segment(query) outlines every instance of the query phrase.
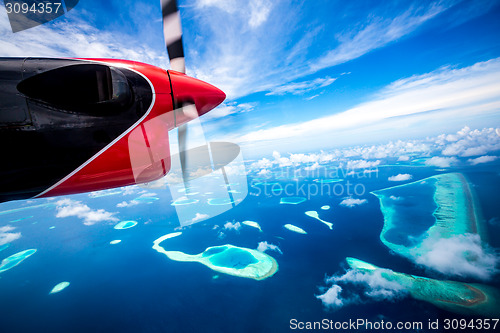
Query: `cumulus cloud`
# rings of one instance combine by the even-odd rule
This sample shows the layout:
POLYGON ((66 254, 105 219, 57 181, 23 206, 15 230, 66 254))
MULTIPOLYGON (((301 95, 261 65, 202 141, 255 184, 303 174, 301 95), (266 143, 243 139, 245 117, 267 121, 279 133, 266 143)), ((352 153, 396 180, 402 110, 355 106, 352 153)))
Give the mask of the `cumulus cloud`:
POLYGON ((4 227, 0 227, 0 246, 10 243, 15 240, 21 238, 21 232, 13 233, 11 231, 15 230, 15 227, 9 226, 2 226, 4 227))
POLYGON ((387 179, 390 181, 404 181, 412 179, 414 177, 410 174, 397 174, 399 175, 391 176, 387 179))
POLYGON ((135 200, 130 200, 132 201, 122 201, 122 202, 117 204, 116 207, 121 208, 125 207, 129 207, 134 206, 139 204, 139 202, 135 200))
POLYGON ((334 149, 330 151, 313 152, 308 154, 300 153, 295 154, 291 153, 284 154, 275 150, 272 154, 272 158, 263 158, 251 164, 250 169, 257 172, 278 167, 313 168, 318 168, 336 162, 335 167, 347 169, 344 176, 355 175, 358 169, 364 169, 364 173, 375 170, 384 163, 391 162, 397 157, 397 161, 404 162, 410 161, 410 156, 415 159, 420 158, 427 159, 424 165, 443 168, 459 165, 464 163, 473 164, 486 163, 497 159, 496 155, 500 148, 500 139, 494 128, 472 129, 466 126, 456 132, 415 140, 400 140, 369 146, 354 146, 334 149), (486 152, 490 154, 467 160, 463 159, 473 152, 486 152), (457 142, 460 142, 461 148, 457 149, 457 142))
POLYGON ((492 156, 486 155, 476 158, 472 159, 468 159, 468 162, 473 165, 474 165, 491 162, 499 158, 496 156, 492 156))
POLYGON ((463 277, 471 277, 485 280, 489 279, 498 272, 497 267, 499 263, 499 259, 492 249, 481 243, 480 235, 474 234, 465 234, 451 237, 438 239, 428 238, 422 243, 421 247, 423 255, 415 255, 415 259, 416 263, 444 274, 463 277))
POLYGON ((278 252, 281 254, 282 254, 282 252, 278 246, 267 242, 268 241, 261 241, 263 242, 259 242, 257 249, 258 251, 263 252, 270 250, 278 252))
POLYGON ((258 172, 257 173, 258 176, 265 176, 263 177, 271 175, 273 173, 269 170, 267 169, 263 169, 258 172))
POLYGON ((341 286, 334 284, 328 289, 327 289, 325 293, 320 295, 316 295, 316 298, 322 301, 323 305, 328 308, 333 308, 333 309, 342 307, 344 305, 344 301, 341 296, 342 288, 341 286))
POLYGON ((361 205, 367 203, 367 200, 365 199, 358 199, 350 198, 346 198, 342 200, 339 205, 351 208, 357 206, 357 205, 361 205))
POLYGON ((359 160, 349 160, 347 163, 347 168, 350 169, 364 169, 376 167, 379 165, 380 165, 380 160, 373 161, 359 160))
POLYGON ((342 275, 336 275, 326 278, 325 282, 331 285, 325 293, 315 297, 321 300, 324 306, 330 309, 337 309, 346 305, 366 302, 371 300, 376 301, 391 301, 405 297, 407 293, 406 287, 395 281, 388 280, 384 276, 389 276, 393 273, 390 270, 380 269, 370 272, 365 272, 354 269, 349 269, 342 275), (350 286, 355 286, 355 288, 350 288, 350 286))
POLYGON ((196 213, 194 218, 189 221, 189 225, 190 224, 196 223, 209 218, 210 216, 208 214, 196 213))
MULTIPOLYGON (((451 141, 452 143, 445 145, 442 151, 442 155, 449 156, 469 157, 483 155, 500 150, 500 139, 493 128, 487 128, 480 130, 478 129, 472 130, 467 125, 455 134, 446 136, 446 141, 451 141)), ((441 136, 441 142, 443 137, 441 136)))
POLYGON ((241 223, 239 222, 231 223, 233 222, 226 222, 224 225, 224 229, 226 230, 230 230, 239 231, 239 230, 241 227, 241 223))
POLYGON ((435 156, 425 161, 425 165, 430 166, 434 166, 443 168, 447 168, 452 166, 453 165, 458 163, 458 159, 454 157, 445 157, 435 156))
POLYGON ((115 213, 108 212, 103 209, 99 209, 95 210, 84 204, 79 201, 77 201, 70 199, 61 199, 56 202, 56 211, 57 209, 56 217, 59 218, 71 217, 72 216, 77 217, 83 220, 85 225, 92 225, 99 222, 104 221, 110 221, 114 222, 119 220, 113 216, 115 213))

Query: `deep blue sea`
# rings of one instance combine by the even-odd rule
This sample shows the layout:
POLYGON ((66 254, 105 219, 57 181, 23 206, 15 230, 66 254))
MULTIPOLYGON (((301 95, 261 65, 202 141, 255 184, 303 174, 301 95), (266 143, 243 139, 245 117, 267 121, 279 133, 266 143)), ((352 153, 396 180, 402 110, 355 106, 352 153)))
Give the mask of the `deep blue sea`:
MULTIPOLYGON (((348 304, 336 310, 328 309, 315 296, 323 293, 327 276, 344 274, 347 266, 344 258, 352 257, 399 272, 443 279, 442 275, 419 267, 385 247, 380 240, 383 218, 378 199, 368 192, 394 186, 387 177, 397 174, 411 173, 414 181, 444 172, 463 172, 475 190, 490 237, 489 244, 496 249, 500 248, 500 207, 497 202, 500 179, 498 166, 481 166, 439 171, 432 167, 402 166, 378 166, 378 172, 370 177, 350 178, 353 184, 362 184, 364 191, 353 197, 367 202, 353 207, 338 205, 348 196, 331 193, 313 195, 304 202, 296 205, 280 204, 281 195, 272 192, 264 193, 265 185, 255 185, 254 175, 249 178, 248 197, 236 207, 211 219, 183 228, 183 234, 162 244, 167 250, 177 250, 192 254, 203 252, 207 247, 228 244, 254 249, 263 241, 278 246, 281 251, 267 251, 278 262, 279 271, 272 277, 259 281, 218 273, 198 263, 176 262, 152 249, 153 241, 163 235, 174 231, 178 224, 170 193, 165 190, 152 190, 159 200, 118 208, 116 204, 134 198, 120 193, 95 198, 85 194, 68 197, 95 210, 102 209, 113 214, 117 221, 102 221, 88 226, 80 216, 58 217, 57 201, 62 198, 3 203, 0 207, 0 227, 9 225, 16 228, 8 232, 22 234, 0 253, 0 260, 20 251, 32 248, 37 249, 36 253, 10 270, 0 273, 0 332, 278 332, 289 332, 291 319, 305 322, 320 321, 325 318, 337 321, 362 318, 375 321, 422 321, 450 318, 470 318, 463 315, 454 314, 408 296, 391 300, 376 300, 362 299, 355 304, 348 304), (258 221, 263 231, 243 225, 237 230, 223 228, 224 224, 241 222, 246 220, 258 221), (127 220, 138 221, 137 226, 118 231, 112 227, 118 222, 127 220), (333 223, 333 230, 304 213, 312 210, 317 211, 321 219, 333 223), (48 294, 56 284, 63 281, 69 281, 71 285, 57 294, 48 294), (283 228, 284 224, 292 224, 307 231, 306 236, 283 228), (12 212, 7 211, 46 203, 53 205, 12 212), (109 244, 116 239, 122 240, 119 244, 109 244), (332 206, 329 210, 321 210, 324 205, 332 206)), ((294 180, 271 177, 269 181, 296 186, 314 184, 315 177, 305 177, 294 180)), ((500 279, 498 275, 486 284, 500 288, 500 279)), ((356 293, 360 286, 353 285, 349 293, 356 293)), ((468 282, 478 282, 472 279, 461 279, 468 282)))

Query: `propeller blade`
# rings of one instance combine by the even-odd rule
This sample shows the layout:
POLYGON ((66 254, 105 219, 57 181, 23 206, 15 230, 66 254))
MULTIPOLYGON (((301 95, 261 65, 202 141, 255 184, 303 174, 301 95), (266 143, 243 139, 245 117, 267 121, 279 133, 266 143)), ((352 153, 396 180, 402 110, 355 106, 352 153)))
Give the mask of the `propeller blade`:
POLYGON ((173 70, 180 72, 185 73, 185 66, 184 53, 182 39, 182 32, 180 16, 176 0, 161 0, 163 20, 163 25, 164 37, 168 54, 169 55, 170 65, 173 70))
POLYGON ((188 128, 187 124, 183 124, 178 127, 178 140, 179 152, 180 164, 182 172, 182 177, 185 184, 186 185, 188 179, 187 164, 187 136, 188 128))

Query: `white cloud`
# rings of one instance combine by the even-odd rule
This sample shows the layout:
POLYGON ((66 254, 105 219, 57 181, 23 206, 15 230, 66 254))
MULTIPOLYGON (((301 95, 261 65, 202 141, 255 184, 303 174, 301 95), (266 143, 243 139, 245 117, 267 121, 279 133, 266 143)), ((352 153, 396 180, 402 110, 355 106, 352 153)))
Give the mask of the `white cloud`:
POLYGON ((318 162, 315 162, 314 164, 304 168, 304 170, 309 171, 313 171, 319 168, 320 166, 318 162))
POLYGON ((197 7, 204 11, 206 7, 214 7, 234 16, 237 16, 245 20, 251 29, 255 29, 264 24, 268 18, 273 6, 273 2, 268 0, 254 0, 243 3, 233 0, 197 0, 197 7))
POLYGON ((388 177, 388 180, 391 181, 404 181, 412 179, 414 177, 410 174, 399 174, 395 176, 392 176, 388 177))
POLYGON ((259 176, 268 176, 272 174, 272 172, 267 169, 263 169, 261 170, 256 174, 259 176))
POLYGON ((139 204, 139 201, 133 200, 129 201, 122 201, 122 202, 117 204, 116 207, 121 208, 134 206, 139 204))
POLYGON ((427 8, 412 7, 397 17, 385 19, 378 17, 372 17, 370 22, 357 30, 343 33, 338 35, 339 45, 311 65, 313 70, 317 70, 341 64, 361 56, 371 51, 384 46, 410 33, 427 21, 448 8, 441 5, 434 4, 427 8))
MULTIPOLYGON (((9 36, 5 38, 0 38, 0 44, 1 56, 14 57, 68 57, 91 58, 115 58, 139 61, 159 66, 163 66, 169 62, 166 53, 159 53, 141 43, 137 43, 137 34, 132 37, 116 31, 100 31, 88 22, 89 14, 74 9, 70 15, 66 15, 50 24, 39 26, 28 31, 13 34, 7 19, 0 20, 0 36, 9 36)), ((0 9, 0 16, 7 17, 3 5, 0 9)))
POLYGON ((407 127, 416 126, 425 121, 441 124, 450 120, 465 119, 469 120, 479 116, 491 115, 497 112, 500 105, 500 58, 496 58, 467 67, 456 69, 444 67, 433 72, 396 81, 379 92, 372 100, 342 112, 319 118, 257 130, 243 135, 234 136, 233 141, 242 143, 249 142, 253 143, 257 142, 300 138, 301 142, 317 137, 323 137, 332 133, 340 136, 342 131, 355 130, 360 133, 360 138, 373 139, 373 136, 369 136, 370 131, 382 132, 397 125, 407 127))
POLYGON ((399 156, 397 161, 409 161, 410 157, 409 159, 409 156, 402 155, 400 156, 399 156))
POLYGON ((239 231, 239 230, 241 227, 241 223, 239 222, 234 223, 230 222, 226 222, 224 225, 224 229, 227 230, 232 230, 239 231))
POLYGON ((349 160, 346 165, 347 169, 367 169, 377 167, 379 164, 380 166, 380 160, 373 161, 359 160, 349 160))
POLYGON ((208 121, 212 119, 217 119, 226 117, 230 115, 248 112, 255 110, 256 104, 254 103, 243 103, 239 104, 234 102, 227 102, 223 103, 213 110, 203 115, 203 120, 208 121))
POLYGON ((407 5, 395 15, 389 15, 388 5, 377 5, 379 10, 375 15, 370 7, 370 13, 359 13, 354 20, 348 20, 345 12, 332 12, 332 22, 343 21, 334 25, 329 22, 311 21, 303 14, 304 6, 297 6, 284 1, 256 0, 245 2, 230 0, 199 0, 192 8, 197 19, 191 30, 185 33, 186 44, 196 43, 197 49, 191 52, 187 48, 192 71, 196 77, 212 83, 224 90, 230 99, 248 95, 256 92, 269 91, 274 87, 283 86, 328 67, 357 58, 375 49, 380 48, 409 34, 447 8, 444 4, 407 5))
POLYGON ((194 218, 189 221, 188 224, 192 224, 209 218, 210 216, 208 214, 196 213, 194 218))
POLYGON ((10 243, 15 240, 21 238, 21 232, 13 233, 9 231, 11 231, 15 230, 15 227, 9 226, 2 226, 4 227, 0 227, 0 246, 10 243))
POLYGON ((450 135, 446 136, 446 140, 452 142, 451 144, 445 145, 442 151, 442 155, 449 156, 455 156, 468 157, 482 155, 500 150, 500 140, 494 128, 487 128, 480 130, 471 130, 467 125, 461 130, 454 135, 452 135, 452 140, 449 139, 450 135))
POLYGON ((289 94, 298 95, 302 95, 313 90, 315 90, 326 87, 330 85, 337 80, 334 78, 327 77, 325 78, 318 78, 310 81, 296 82, 289 83, 279 86, 271 88, 269 93, 265 95, 282 95, 289 94))
POLYGON ((360 285, 365 287, 364 295, 376 300, 391 300, 399 297, 405 294, 405 287, 395 281, 388 280, 383 276, 391 276, 392 271, 384 269, 380 269, 370 272, 363 272, 355 269, 351 269, 341 276, 333 276, 327 279, 326 282, 335 283, 348 283, 360 285))
POLYGON ((317 295, 316 298, 321 300, 324 306, 330 308, 339 308, 343 306, 344 302, 341 296, 342 289, 343 288, 338 285, 333 284, 324 294, 320 295, 317 295))
POLYGON ((443 168, 447 168, 452 166, 453 165, 458 163, 458 159, 454 157, 443 157, 435 156, 425 161, 425 165, 430 166, 434 166, 443 168))
POLYGON ((491 162, 499 158, 496 156, 492 156, 486 155, 476 158, 472 159, 468 159, 468 162, 473 165, 474 165, 491 162))
POLYGON ((272 8, 273 2, 268 0, 254 0, 249 2, 250 8, 250 16, 248 22, 249 26, 254 29, 257 28, 267 21, 272 8))
POLYGON ((61 199, 56 202, 56 211, 57 209, 56 218, 62 218, 74 216, 79 218, 83 220, 85 225, 92 225, 99 222, 104 221, 118 221, 118 219, 112 215, 116 214, 114 213, 108 212, 103 209, 93 210, 88 206, 78 201, 75 201, 71 199, 61 199))
MULTIPOLYGON (((462 151, 457 152, 458 158, 454 156, 439 156, 446 148, 459 142, 465 142, 462 147, 466 147, 463 151, 467 149, 471 150, 478 146, 487 147, 486 151, 492 154, 497 153, 500 139, 494 128, 472 129, 466 126, 453 134, 441 134, 437 136, 414 140, 400 140, 368 146, 354 146, 334 149, 330 151, 324 151, 308 153, 288 154, 288 158, 274 149, 271 158, 263 158, 250 164, 250 169, 256 172, 266 169, 265 174, 269 170, 278 167, 282 168, 289 167, 315 169, 334 165, 339 169, 344 169, 340 178, 357 175, 357 169, 363 170, 363 174, 371 172, 377 172, 380 165, 391 161, 398 156, 398 161, 414 159, 425 158, 424 165, 442 168, 463 164, 463 156, 462 151), (358 159, 360 155, 364 159, 358 159)), ((475 159, 466 160, 470 164, 476 164, 494 161, 498 158, 493 155, 486 155, 475 159)), ((394 179, 408 177, 403 174, 394 179)), ((294 170, 286 170, 291 173, 294 170)))
POLYGON ((459 235, 448 238, 443 238, 435 239, 427 238, 419 248, 425 251, 418 251, 424 255, 414 254, 416 263, 432 269, 444 274, 465 277, 472 277, 485 280, 489 279, 498 272, 497 267, 499 263, 499 259, 491 248, 485 246, 484 247, 478 234, 466 234, 464 235, 459 235))
POLYGON ((264 251, 270 250, 278 252, 281 254, 282 254, 282 252, 278 246, 267 242, 268 241, 261 241, 263 242, 259 242, 258 245, 257 250, 261 252, 266 252, 264 251))
POLYGON ((339 205, 347 207, 352 208, 358 205, 361 205, 367 203, 367 200, 365 199, 359 199, 349 198, 345 198, 345 199, 341 201, 339 205))
POLYGON ((386 279, 384 276, 390 276, 392 272, 381 268, 371 272, 364 272, 350 268, 346 273, 340 276, 336 275, 329 277, 324 281, 328 284, 332 284, 330 288, 322 295, 315 297, 321 300, 324 306, 331 309, 337 309, 346 305, 364 302, 367 300, 373 300, 378 301, 382 300, 389 301, 405 297, 407 293, 406 288, 397 282, 386 279), (352 285, 356 286, 354 293, 349 287, 350 293, 346 292, 343 297, 340 293, 344 290, 342 286, 346 287, 352 285))

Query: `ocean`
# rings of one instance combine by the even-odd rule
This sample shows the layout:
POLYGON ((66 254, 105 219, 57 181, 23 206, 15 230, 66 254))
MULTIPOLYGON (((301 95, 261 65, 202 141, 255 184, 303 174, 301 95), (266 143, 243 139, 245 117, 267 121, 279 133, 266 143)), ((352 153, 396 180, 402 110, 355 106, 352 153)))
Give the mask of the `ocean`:
MULTIPOLYGON (((218 273, 198 263, 173 261, 152 249, 153 241, 161 236, 178 230, 178 223, 170 194, 166 190, 155 191, 156 200, 149 200, 129 207, 117 208, 117 204, 129 198, 121 190, 106 196, 92 197, 86 194, 67 197, 96 211, 102 210, 113 213, 117 220, 86 224, 82 215, 61 215, 61 198, 5 203, 0 206, 0 226, 12 226, 10 233, 20 232, 22 236, 0 252, 0 259, 33 247, 37 252, 10 270, 0 273, 0 311, 2 315, 1 332, 291 332, 291 321, 307 323, 326 319, 338 322, 361 319, 377 322, 420 322, 425 324, 422 331, 437 332, 427 328, 428 322, 453 318, 477 318, 440 309, 430 303, 415 299, 404 293, 397 293, 391 298, 366 297, 367 285, 349 282, 342 284, 342 307, 326 307, 316 296, 323 294, 332 285, 324 279, 331 276, 342 276, 348 269, 345 257, 353 257, 393 271, 438 279, 450 279, 444 274, 427 269, 389 250, 379 239, 384 221, 378 198, 369 192, 395 186, 388 178, 392 175, 410 173, 415 181, 446 172, 459 172, 465 175, 475 191, 488 233, 490 247, 500 248, 500 208, 497 203, 500 178, 497 166, 481 166, 439 171, 432 167, 405 165, 380 166, 368 177, 347 177, 342 181, 325 184, 332 188, 337 185, 337 193, 303 194, 298 188, 320 183, 314 179, 327 179, 322 174, 299 178, 274 175, 264 180, 255 174, 249 176, 248 196, 236 207, 206 221, 182 228, 182 235, 162 242, 163 248, 193 254, 202 253, 207 247, 228 244, 255 250, 262 241, 280 248, 265 252, 277 261, 279 269, 272 277, 259 281, 218 273), (261 182, 277 183, 296 196, 306 197, 307 201, 297 204, 280 204, 280 198, 287 196, 264 188, 277 185, 254 184, 261 182), (348 179, 358 187, 358 195, 338 194, 348 179), (118 230, 113 228, 117 221, 136 220, 138 225, 128 229, 118 230), (333 231, 318 220, 305 215, 305 211, 317 211, 322 220, 333 223, 333 231), (55 294, 48 294, 61 281, 71 282, 67 288, 55 294), (308 234, 299 234, 284 228, 284 224, 292 224, 305 230, 308 234), (361 203, 349 207, 341 204, 348 197, 359 199, 361 203), (258 222, 263 231, 240 223, 246 220, 258 222), (9 210, 46 204, 46 206, 11 212, 9 210), (122 242, 112 245, 110 241, 118 239, 122 242), (327 211, 320 208, 326 205, 331 206, 327 211)), ((498 275, 484 284, 500 288, 498 275)), ((457 281, 480 282, 475 278, 457 277, 457 281)), ((419 205, 434 205, 433 200, 423 200, 419 205)))

